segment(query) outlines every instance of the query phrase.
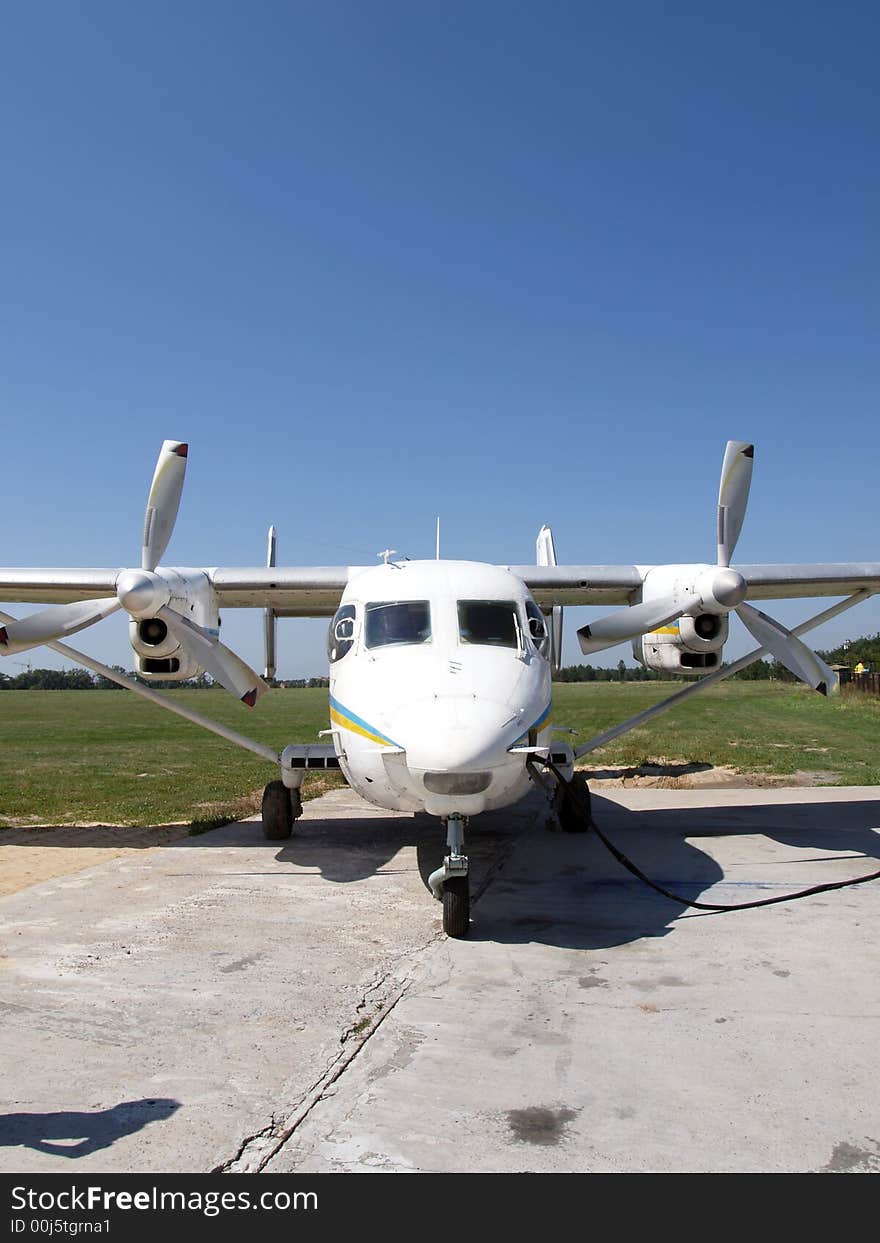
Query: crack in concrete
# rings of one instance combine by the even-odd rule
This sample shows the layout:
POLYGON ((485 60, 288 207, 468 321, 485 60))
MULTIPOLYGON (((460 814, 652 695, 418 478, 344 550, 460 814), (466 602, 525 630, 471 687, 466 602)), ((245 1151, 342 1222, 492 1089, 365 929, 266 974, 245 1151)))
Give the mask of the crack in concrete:
MULTIPOLYGON (((290 1140, 331 1088, 341 1077, 399 1003, 413 982, 416 973, 413 969, 391 994, 379 1000, 374 1014, 345 1029, 340 1036, 341 1051, 280 1122, 273 1111, 269 1124, 243 1140, 234 1156, 212 1169, 211 1173, 260 1173, 290 1140)), ((498 854, 487 869, 482 882, 472 897, 472 907, 480 899, 511 857, 515 842, 512 838, 498 854)), ((388 979, 397 975, 396 965, 369 985, 355 1008, 356 1015, 366 1009, 372 995, 378 992, 388 979)), ((446 938, 439 930, 404 956, 407 960, 418 962, 423 953, 446 938)))
MULTIPOLYGON (((410 976, 387 998, 382 1002, 380 1011, 374 1022, 364 1029, 355 1043, 343 1049, 325 1070, 323 1074, 282 1121, 276 1121, 274 1113, 269 1124, 243 1141, 234 1157, 214 1168, 211 1173, 259 1173, 290 1139, 331 1087, 342 1075, 406 993, 413 980, 410 976)), ((342 1035, 340 1043, 344 1044, 357 1029, 357 1025, 342 1035)), ((363 1008, 369 993, 375 991, 375 985, 368 989, 357 1009, 363 1008)))

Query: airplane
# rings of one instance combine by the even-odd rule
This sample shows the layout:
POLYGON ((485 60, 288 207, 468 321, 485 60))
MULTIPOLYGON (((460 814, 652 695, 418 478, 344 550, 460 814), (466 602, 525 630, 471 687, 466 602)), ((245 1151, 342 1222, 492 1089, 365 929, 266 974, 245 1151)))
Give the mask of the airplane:
POLYGON ((273 763, 279 774, 265 786, 262 803, 263 834, 270 840, 285 840, 302 811, 301 788, 309 769, 338 767, 351 787, 370 803, 389 810, 425 812, 440 819, 446 833, 446 854, 427 884, 442 905, 444 933, 453 938, 466 936, 471 918, 465 833, 471 816, 515 804, 536 783, 548 797, 551 813, 565 832, 588 828, 574 763, 581 757, 769 653, 822 695, 837 689, 837 676, 799 637, 880 590, 879 563, 730 565, 744 520, 754 461, 753 444, 729 440, 723 459, 718 501, 716 562, 666 565, 559 565, 550 527, 540 528, 534 565, 500 565, 439 558, 432 560, 395 559, 395 550, 385 549, 377 566, 278 567, 275 529, 270 527, 266 565, 240 568, 195 568, 162 566, 178 512, 188 458, 188 444, 167 439, 160 450, 147 502, 139 568, 0 569, 0 600, 50 605, 20 620, 0 611, 0 655, 11 656, 44 645, 273 763), (266 678, 274 678, 278 617, 329 617, 329 743, 291 744, 279 753, 161 694, 149 682, 185 681, 205 671, 251 709, 268 683, 220 640, 220 608, 264 608, 266 678), (585 656, 630 640, 634 657, 646 667, 673 675, 699 675, 683 689, 575 748, 552 723, 552 674, 561 664, 563 612, 565 605, 601 605, 613 610, 576 631, 585 656), (142 684, 61 642, 121 609, 129 616, 129 638, 142 684), (790 631, 746 601, 813 596, 845 597, 790 631), (758 643, 754 650, 728 666, 721 663, 733 611, 758 643))

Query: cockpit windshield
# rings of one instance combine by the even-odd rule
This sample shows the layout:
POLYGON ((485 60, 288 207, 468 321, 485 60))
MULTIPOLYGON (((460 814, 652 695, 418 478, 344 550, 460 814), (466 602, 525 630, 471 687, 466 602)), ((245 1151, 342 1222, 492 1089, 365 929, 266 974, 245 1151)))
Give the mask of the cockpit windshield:
POLYGON ((459 635, 462 643, 519 648, 519 639, 516 605, 513 601, 462 600, 458 602, 459 635))
POLYGON ((365 610, 365 644, 368 649, 401 644, 421 644, 429 641, 431 637, 430 610, 428 601, 407 601, 367 603, 365 610))

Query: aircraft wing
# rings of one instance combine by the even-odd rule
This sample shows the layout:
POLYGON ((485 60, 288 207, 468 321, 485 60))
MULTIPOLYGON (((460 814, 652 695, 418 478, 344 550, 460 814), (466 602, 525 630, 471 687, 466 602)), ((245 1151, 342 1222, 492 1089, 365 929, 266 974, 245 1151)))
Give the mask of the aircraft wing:
POLYGON ((206 571, 217 594, 219 607, 271 607, 279 617, 332 617, 338 606, 343 592, 350 578, 364 567, 243 567, 239 568, 217 568, 206 571))
POLYGON ((100 569, 90 568, 0 568, 0 601, 12 602, 64 604, 85 600, 105 598, 116 594, 116 580, 121 571, 121 567, 100 569))
POLYGON ((543 609, 558 605, 598 605, 629 604, 635 592, 641 588, 643 581, 643 570, 636 566, 575 566, 571 565, 543 566, 511 566, 506 568, 525 581, 537 604, 543 609))
MULTIPOLYGON (((204 570, 217 593, 219 608, 273 608, 279 617, 332 617, 349 580, 367 567, 260 567, 217 567, 204 570)), ((570 604, 627 604, 642 585, 644 566, 506 566, 526 582, 539 605, 570 604)), ((0 601, 57 604, 114 596, 119 569, 20 568, 0 570, 0 601)))
POLYGON ((754 600, 850 595, 862 590, 880 592, 880 563, 864 563, 734 565, 748 583, 747 599, 754 600))
MULTIPOLYGON (((204 570, 217 592, 219 607, 273 607, 280 616, 320 617, 333 615, 346 585, 356 568, 342 567, 246 567, 242 568, 214 568, 204 570)), ((118 577, 124 567, 111 568, 0 568, 0 601, 40 604, 63 604, 115 596, 118 577)))
MULTIPOLYGON (((219 608, 271 607, 282 617, 328 617, 334 614, 348 581, 365 567, 219 567, 205 570, 218 596, 219 608)), ((559 605, 626 605, 633 602, 649 567, 632 565, 612 566, 578 565, 544 566, 505 566, 524 580, 541 608, 559 605)), ((736 565, 748 583, 748 600, 848 595, 861 590, 880 592, 880 563, 815 564, 736 565)), ((114 596, 120 568, 0 568, 0 601, 53 604, 62 604, 114 596)))
MULTIPOLYGON (((525 581, 539 606, 546 608, 556 605, 624 605, 631 604, 650 566, 560 566, 512 566, 506 567, 525 581)), ((747 599, 754 600, 849 595, 862 590, 880 593, 880 563, 822 563, 733 566, 748 582, 747 599)))

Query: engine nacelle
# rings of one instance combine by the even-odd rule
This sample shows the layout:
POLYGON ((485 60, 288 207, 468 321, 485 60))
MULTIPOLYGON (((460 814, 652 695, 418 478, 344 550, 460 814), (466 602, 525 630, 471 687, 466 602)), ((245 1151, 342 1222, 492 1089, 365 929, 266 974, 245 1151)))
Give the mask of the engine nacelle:
MULTIPOLYGON (((197 676, 203 671, 181 648, 176 638, 171 635, 165 622, 159 617, 147 617, 129 621, 129 638, 136 660, 136 673, 147 681, 184 681, 197 676)), ((219 628, 220 622, 216 596, 206 575, 197 571, 167 569, 163 566, 159 574, 171 593, 168 607, 198 626, 214 629, 219 628)))
POLYGON ((710 672, 719 667, 724 643, 728 636, 728 617, 702 613, 694 617, 684 616, 657 631, 647 633, 634 640, 632 646, 634 658, 646 667, 658 671, 679 674, 710 672))
POLYGON ((691 614, 685 614, 657 630, 645 634, 632 641, 633 657, 648 669, 673 674, 709 673, 720 666, 723 646, 729 635, 729 614, 714 597, 709 586, 715 571, 713 566, 657 567, 646 575, 642 592, 642 600, 665 599, 674 591, 682 596, 702 594, 701 608, 691 614))

